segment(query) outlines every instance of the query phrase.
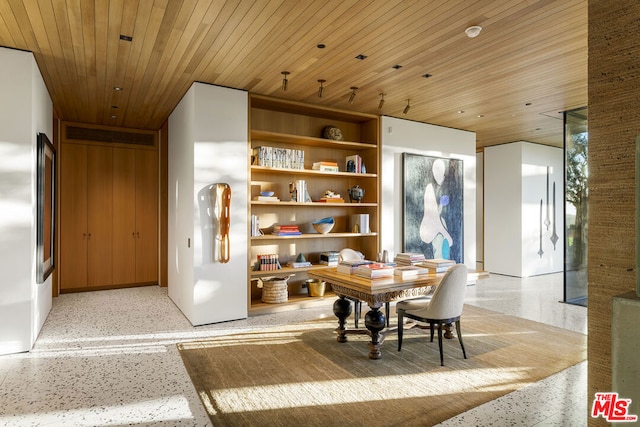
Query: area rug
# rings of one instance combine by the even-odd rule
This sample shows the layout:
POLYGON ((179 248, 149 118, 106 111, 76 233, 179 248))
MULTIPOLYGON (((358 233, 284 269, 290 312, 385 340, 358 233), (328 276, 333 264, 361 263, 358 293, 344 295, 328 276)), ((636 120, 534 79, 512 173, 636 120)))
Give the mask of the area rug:
POLYGON ((444 340, 444 366, 440 366, 437 339, 429 343, 428 330, 414 328, 405 332, 402 351, 397 352, 397 334, 388 334, 382 348, 382 360, 368 359, 368 335, 349 335, 348 343, 337 343, 335 330, 338 321, 333 317, 302 323, 264 329, 258 332, 242 333, 177 345, 185 366, 214 426, 431 426, 581 362, 586 358, 586 335, 471 306, 465 305, 461 321, 462 333, 468 358, 464 359, 457 339, 444 340))

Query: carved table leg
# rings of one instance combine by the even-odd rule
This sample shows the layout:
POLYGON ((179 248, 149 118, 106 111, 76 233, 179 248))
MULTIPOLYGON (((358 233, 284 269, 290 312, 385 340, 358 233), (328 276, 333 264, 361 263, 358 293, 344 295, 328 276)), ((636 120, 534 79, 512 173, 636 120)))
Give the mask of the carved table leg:
POLYGON ((339 325, 336 331, 338 334, 337 341, 342 343, 347 342, 346 330, 345 326, 346 322, 346 318, 352 313, 352 309, 350 301, 344 298, 344 296, 340 296, 333 304, 333 310, 334 314, 338 317, 339 321, 339 325))
POLYGON ((382 343, 380 331, 384 329, 386 325, 386 320, 384 314, 378 309, 380 308, 374 306, 365 316, 365 325, 370 332, 371 337, 371 341, 369 344, 369 350, 370 348, 369 357, 371 359, 380 359, 382 355, 380 350, 382 343))

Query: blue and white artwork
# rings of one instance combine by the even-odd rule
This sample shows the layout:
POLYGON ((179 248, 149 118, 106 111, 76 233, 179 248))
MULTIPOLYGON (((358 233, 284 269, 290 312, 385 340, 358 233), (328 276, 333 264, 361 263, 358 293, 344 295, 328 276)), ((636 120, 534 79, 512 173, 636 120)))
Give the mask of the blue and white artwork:
POLYGON ((464 263, 463 238, 463 164, 462 160, 403 153, 404 241, 404 251, 424 254, 427 259, 441 258, 454 260, 458 263, 464 263))

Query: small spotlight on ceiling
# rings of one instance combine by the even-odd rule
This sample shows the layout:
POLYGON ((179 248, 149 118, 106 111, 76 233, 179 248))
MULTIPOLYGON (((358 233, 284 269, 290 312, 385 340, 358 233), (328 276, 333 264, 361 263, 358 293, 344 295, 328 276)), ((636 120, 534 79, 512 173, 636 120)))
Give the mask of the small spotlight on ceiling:
POLYGON ((281 89, 284 91, 286 91, 288 87, 288 81, 287 76, 291 73, 287 71, 282 71, 281 74, 285 77, 283 77, 281 89))
POLYGON ((380 93, 380 100, 378 106, 378 110, 380 110, 382 109, 385 102, 385 98, 384 100, 385 93, 380 93))
POLYGON ((411 107, 410 104, 410 99, 407 99, 407 104, 404 109, 403 112, 403 114, 407 114, 409 111, 411 107))
POLYGON ((122 35, 122 34, 119 36, 120 40, 131 42, 132 40, 132 36, 122 35))
POLYGON ((124 89, 121 87, 116 87, 118 86, 112 88, 114 89, 112 90, 117 91, 121 91, 124 89))
POLYGON ((363 60, 367 58, 367 56, 363 54, 360 54, 358 55, 354 58, 361 60, 363 60))
POLYGON ((318 97, 321 98, 322 98, 324 89, 323 84, 327 81, 324 79, 319 79, 318 81, 320 84, 318 91, 318 97))
POLYGON ((356 95, 356 89, 357 91, 358 87, 353 86, 349 89, 351 89, 351 93, 348 100, 348 103, 351 104, 354 102, 356 95))
POLYGON ((317 46, 317 48, 322 49, 323 49, 327 46, 323 43, 319 43, 317 46))
POLYGON ((432 75, 428 73, 425 74, 421 76, 424 78, 428 78, 432 77, 432 75))
POLYGON ((471 26, 465 29, 465 31, 466 35, 470 38, 474 38, 478 36, 480 33, 482 29, 482 27, 480 26, 471 26))
POLYGON ((462 114, 466 111, 462 110, 458 110, 457 114, 458 112, 458 114, 462 114))
POLYGON ((397 70, 403 67, 401 66, 403 65, 396 64, 392 66, 392 68, 397 70))

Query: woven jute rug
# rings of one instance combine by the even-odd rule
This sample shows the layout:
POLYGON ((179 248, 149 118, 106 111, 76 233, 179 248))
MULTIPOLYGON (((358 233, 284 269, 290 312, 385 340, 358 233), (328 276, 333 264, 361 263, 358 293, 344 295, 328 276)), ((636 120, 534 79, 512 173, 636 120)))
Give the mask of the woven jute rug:
POLYGON ((242 333, 178 345, 184 364, 213 424, 221 426, 430 426, 551 375, 586 359, 586 335, 466 305, 462 317, 462 333, 468 358, 464 359, 457 339, 444 340, 444 366, 440 366, 437 337, 430 343, 428 330, 414 329, 405 331, 402 352, 397 352, 397 334, 388 333, 382 348, 382 360, 368 359, 368 335, 349 335, 348 343, 337 343, 335 330, 338 321, 332 316, 314 321, 277 327, 270 327, 258 332, 242 333))

